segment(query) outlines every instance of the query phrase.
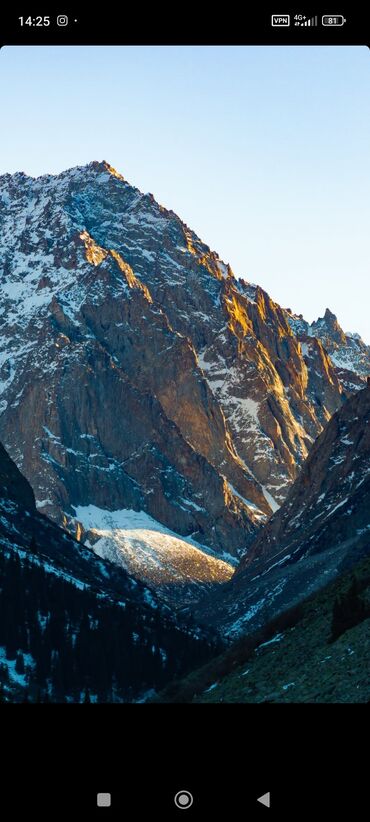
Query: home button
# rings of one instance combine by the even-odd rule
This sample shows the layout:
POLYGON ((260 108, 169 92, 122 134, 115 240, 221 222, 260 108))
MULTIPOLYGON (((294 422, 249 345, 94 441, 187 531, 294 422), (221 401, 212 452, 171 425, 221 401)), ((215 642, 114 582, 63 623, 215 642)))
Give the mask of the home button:
POLYGON ((177 792, 174 798, 174 801, 177 808, 182 809, 187 809, 191 807, 193 803, 193 797, 190 792, 185 790, 180 790, 182 791, 177 792))

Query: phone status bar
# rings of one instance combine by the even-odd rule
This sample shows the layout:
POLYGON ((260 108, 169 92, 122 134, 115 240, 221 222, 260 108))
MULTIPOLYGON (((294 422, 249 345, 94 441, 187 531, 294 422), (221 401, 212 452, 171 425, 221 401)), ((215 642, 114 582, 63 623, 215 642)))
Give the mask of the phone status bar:
POLYGON ((139 9, 130 11, 130 17, 123 8, 114 9, 105 8, 99 14, 64 6, 58 13, 33 14, 16 12, 7 10, 2 16, 1 37, 0 45, 152 45, 276 45, 319 44, 326 45, 370 45, 369 40, 370 23, 368 10, 362 11, 360 17, 341 8, 336 14, 328 14, 328 7, 304 12, 286 9, 284 14, 256 9, 249 10, 242 24, 237 23, 235 15, 223 15, 222 20, 215 15, 211 23, 205 12, 197 15, 197 26, 192 25, 191 19, 171 28, 154 9, 149 9, 144 20, 140 19, 139 9))

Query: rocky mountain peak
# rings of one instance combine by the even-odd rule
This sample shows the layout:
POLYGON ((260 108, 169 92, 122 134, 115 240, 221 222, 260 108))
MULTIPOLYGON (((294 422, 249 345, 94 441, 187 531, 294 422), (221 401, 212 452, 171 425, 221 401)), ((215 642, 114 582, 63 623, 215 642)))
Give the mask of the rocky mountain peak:
MULTIPOLYGON (((124 177, 112 166, 105 160, 100 161, 94 160, 83 166, 77 166, 64 172, 64 173, 74 177, 79 173, 83 176, 94 175, 98 176, 102 174, 109 174, 124 182, 126 182, 124 177)), ((107 182, 110 177, 106 177, 107 182)))
POLYGON ((126 182, 125 179, 122 174, 121 174, 112 166, 106 161, 103 161, 102 165, 104 166, 104 167, 111 175, 124 182, 126 182))
MULTIPOLYGON (((240 555, 285 497, 319 432, 344 399, 331 359, 315 338, 303 348, 286 312, 260 287, 235 278, 231 269, 179 217, 125 181, 105 160, 23 182, 9 175, 0 179, 2 228, 0 294, 2 300, 0 358, 0 434, 11 455, 32 484, 39 504, 50 516, 89 537, 77 522, 75 512, 92 506, 104 512, 141 511, 171 531, 219 554, 240 555)), ((119 552, 126 562, 132 544, 120 537, 119 552)))
POLYGON ((342 344, 346 345, 346 336, 339 323, 335 314, 327 307, 323 318, 320 318, 312 324, 312 329, 314 333, 318 331, 321 338, 325 345, 325 338, 326 336, 329 349, 333 343, 342 344))
POLYGON ((293 331, 303 345, 306 352, 312 345, 309 338, 316 338, 323 346, 342 388, 344 395, 349 396, 355 391, 363 388, 365 379, 370 372, 370 346, 365 344, 360 335, 354 332, 345 333, 341 327, 335 314, 328 307, 324 315, 310 325, 301 315, 293 314, 289 308, 285 310, 288 321, 293 331))

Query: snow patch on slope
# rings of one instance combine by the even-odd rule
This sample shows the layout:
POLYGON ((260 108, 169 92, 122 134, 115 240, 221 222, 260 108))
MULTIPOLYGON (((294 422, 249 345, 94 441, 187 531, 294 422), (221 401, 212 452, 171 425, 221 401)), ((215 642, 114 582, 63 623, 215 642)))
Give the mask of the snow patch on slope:
POLYGON ((267 515, 254 503, 250 500, 242 496, 234 487, 229 481, 228 485, 233 495, 240 499, 249 510, 253 519, 254 518, 257 520, 267 520, 267 515))
POLYGON ((262 486, 262 491, 265 498, 274 514, 280 507, 280 506, 276 501, 272 495, 270 493, 265 486, 262 486))
POLYGON ((225 582, 233 576, 234 568, 230 563, 218 558, 211 549, 200 545, 190 538, 180 537, 144 512, 127 509, 112 511, 101 509, 94 505, 87 506, 74 506, 76 522, 80 522, 87 533, 88 540, 85 544, 92 548, 97 555, 123 567, 131 574, 148 584, 154 584, 160 588, 170 585, 186 585, 190 583, 216 583, 225 582))

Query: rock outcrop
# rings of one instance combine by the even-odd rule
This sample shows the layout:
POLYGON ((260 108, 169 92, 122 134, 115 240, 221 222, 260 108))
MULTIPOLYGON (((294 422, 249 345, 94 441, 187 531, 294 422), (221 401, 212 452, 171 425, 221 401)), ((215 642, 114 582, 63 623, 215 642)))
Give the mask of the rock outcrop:
POLYGON ((320 341, 329 356, 337 377, 346 395, 350 396, 354 391, 363 388, 366 378, 370 372, 370 346, 365 344, 359 334, 350 332, 344 333, 335 315, 327 308, 323 317, 314 322, 310 325, 301 315, 294 315, 288 308, 287 313, 288 322, 304 347, 311 348, 314 338, 320 341))

